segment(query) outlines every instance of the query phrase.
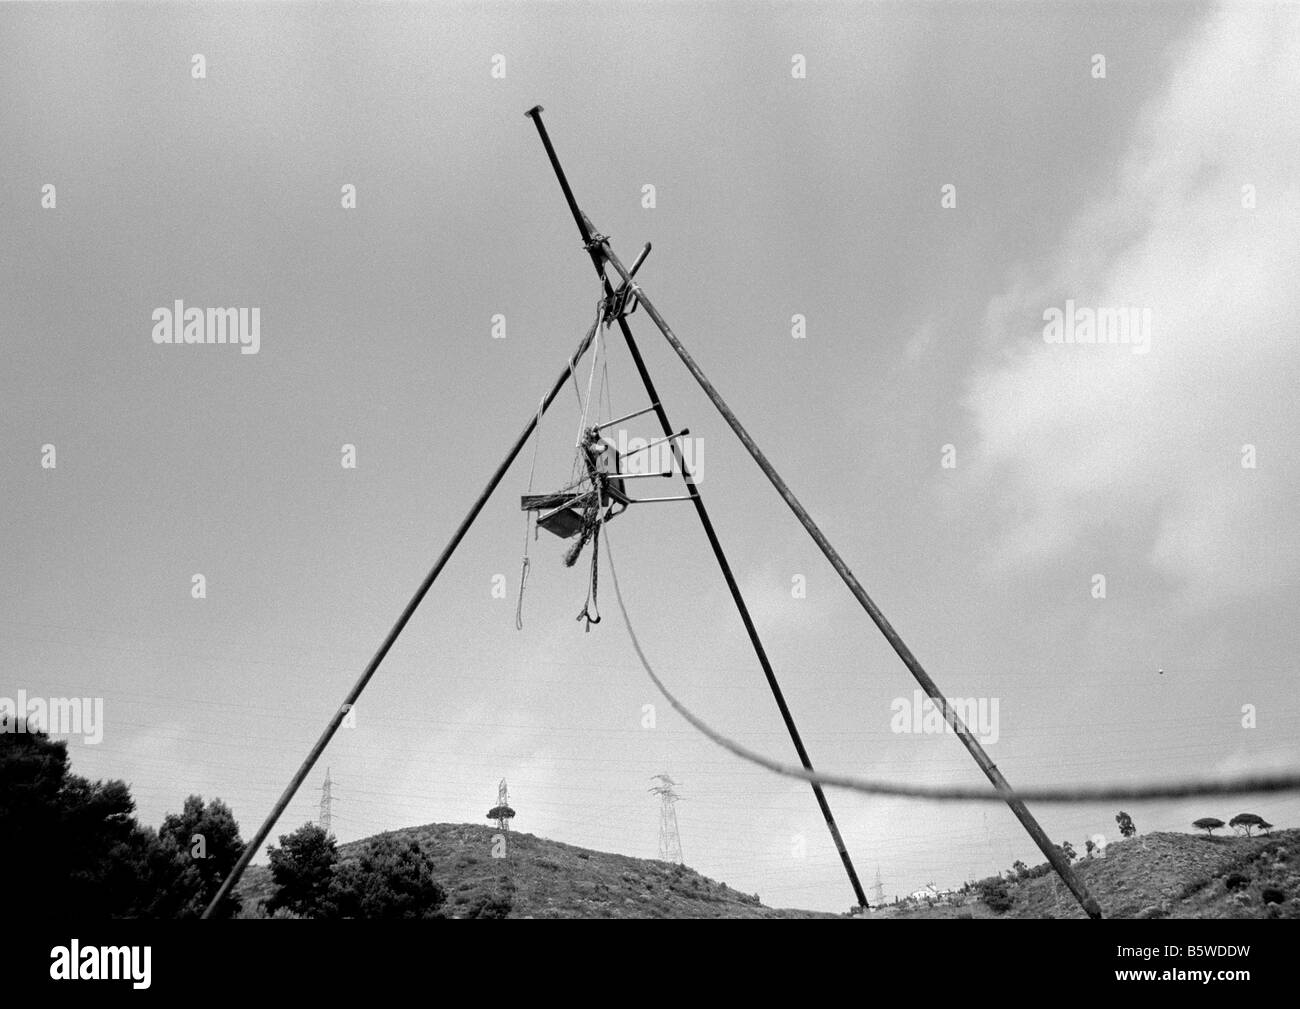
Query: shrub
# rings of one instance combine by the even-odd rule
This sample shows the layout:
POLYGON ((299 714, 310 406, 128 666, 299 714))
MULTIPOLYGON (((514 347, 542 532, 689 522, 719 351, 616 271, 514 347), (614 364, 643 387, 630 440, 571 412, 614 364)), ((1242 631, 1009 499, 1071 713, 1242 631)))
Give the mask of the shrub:
POLYGON ((392 837, 386 835, 370 842, 358 859, 343 862, 336 870, 330 896, 342 917, 374 919, 423 919, 440 917, 439 909, 446 900, 445 890, 433 880, 427 859, 413 840, 404 844, 392 837))
POLYGON ((316 824, 306 823, 294 833, 280 836, 280 848, 271 845, 268 849, 275 892, 266 902, 266 910, 274 916, 279 909, 288 909, 298 917, 330 917, 334 910, 330 897, 330 890, 338 857, 335 840, 316 824))
POLYGON ((512 909, 512 902, 509 897, 502 895, 491 896, 482 894, 469 908, 464 917, 469 918, 506 918, 512 909))
POLYGON ((30 919, 57 915, 71 908, 86 918, 133 917, 148 915, 163 881, 154 881, 154 869, 170 868, 155 831, 138 824, 128 786, 123 781, 91 781, 71 773, 66 740, 51 740, 46 733, 28 728, 20 715, 0 715, 0 864, 6 868, 5 905, 30 919))
POLYGON ((990 878, 977 883, 977 890, 982 901, 992 910, 997 913, 1002 913, 1010 909, 1013 902, 1007 886, 1003 880, 996 878, 990 878))
POLYGON ((1212 834, 1214 830, 1225 826, 1224 821, 1213 817, 1205 817, 1194 821, 1192 825, 1196 828, 1205 830, 1208 837, 1212 834))
MULTIPOLYGON (((186 799, 181 814, 168 814, 158 832, 160 847, 154 865, 154 884, 157 895, 149 910, 150 915, 171 918, 197 917, 203 912, 242 853, 244 848, 237 823, 229 807, 218 798, 205 803, 199 795, 191 795, 186 799), (200 843, 204 854, 199 857, 200 843)), ((238 914, 243 901, 235 892, 226 895, 216 913, 216 917, 233 917, 238 914)))

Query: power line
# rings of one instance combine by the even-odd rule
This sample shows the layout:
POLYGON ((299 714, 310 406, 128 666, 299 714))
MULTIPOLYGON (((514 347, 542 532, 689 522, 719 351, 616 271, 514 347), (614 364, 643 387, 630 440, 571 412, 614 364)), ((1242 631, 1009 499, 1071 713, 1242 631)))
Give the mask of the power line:
MULTIPOLYGON (((66 637, 54 639, 30 637, 0 630, 0 635, 34 644, 120 652, 125 654, 187 659, 230 665, 262 665, 320 670, 321 662, 292 659, 195 654, 191 652, 149 650, 103 643, 69 641, 66 637)), ((145 640, 172 641, 172 636, 91 627, 0 618, 0 625, 23 626, 145 640)), ((1181 665, 1166 670, 1181 682, 1223 684, 1225 678, 1241 672, 1240 665, 1181 665)), ((1135 665, 1120 667, 1068 669, 1069 675, 1100 688, 1108 685, 1110 676, 1130 682, 1134 676, 1145 674, 1150 670, 1135 665)), ((1019 690, 1059 693, 1057 683, 1022 679, 1035 675, 1034 669, 1012 669, 1005 674, 1019 690)), ((366 655, 365 649, 296 641, 281 646, 296 656, 303 651, 317 651, 331 655, 346 654, 366 655)), ((594 669, 619 669, 617 664, 587 661, 567 662, 560 658, 530 658, 534 665, 594 669)), ((1277 674, 1275 682, 1284 683, 1287 675, 1296 675, 1298 668, 1295 663, 1263 663, 1251 660, 1250 669, 1277 674)), ((860 680, 861 669, 842 668, 821 664, 815 668, 819 676, 860 680)), ((492 668, 474 669, 474 678, 517 682, 518 676, 496 673, 492 668)), ((435 655, 434 650, 412 645, 406 648, 410 664, 419 661, 424 651, 435 655)), ((710 669, 741 673, 750 671, 748 666, 710 663, 710 669)), ((752 689, 744 684, 708 684, 701 687, 712 690, 752 689)), ((800 691, 818 690, 837 691, 838 687, 800 684, 800 691)), ((554 682, 568 683, 587 682, 585 677, 553 677, 554 682)), ((223 638, 200 638, 214 643, 228 644, 223 638)), ((548 682, 539 677, 529 682, 548 682)), ((330 668, 342 670, 347 667, 338 665, 330 668)))

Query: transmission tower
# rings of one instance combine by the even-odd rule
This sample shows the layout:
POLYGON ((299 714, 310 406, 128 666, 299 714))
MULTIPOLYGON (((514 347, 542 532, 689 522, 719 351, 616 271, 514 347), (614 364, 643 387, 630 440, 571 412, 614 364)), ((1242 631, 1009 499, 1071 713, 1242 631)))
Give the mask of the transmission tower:
POLYGON ((885 902, 884 889, 879 867, 876 873, 873 889, 873 896, 876 906, 882 906, 885 902))
POLYGON ((660 796, 661 801, 659 839, 659 856, 661 860, 681 864, 683 860, 675 808, 675 804, 679 797, 675 791, 676 783, 666 774, 652 776, 652 780, 657 780, 662 783, 648 790, 660 796))
POLYGON ((322 788, 322 795, 320 806, 319 825, 328 837, 332 831, 332 784, 328 767, 322 788))

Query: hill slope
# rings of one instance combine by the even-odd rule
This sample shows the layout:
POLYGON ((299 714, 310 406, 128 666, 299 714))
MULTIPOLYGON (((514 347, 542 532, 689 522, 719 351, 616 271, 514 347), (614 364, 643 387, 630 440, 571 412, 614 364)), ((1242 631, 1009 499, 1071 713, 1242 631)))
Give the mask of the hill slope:
MULTIPOLYGON (((415 840, 430 861, 434 876, 449 894, 444 912, 455 917, 497 916, 547 918, 836 918, 831 913, 775 909, 684 866, 591 850, 511 831, 506 858, 492 858, 497 827, 467 824, 432 824, 389 832, 400 841, 415 840)), ((1253 838, 1157 832, 1109 844, 1103 857, 1081 859, 1074 867, 1108 918, 1161 917, 1192 918, 1300 918, 1300 830, 1293 829, 1253 838)), ((999 914, 973 896, 958 906, 873 907, 871 918, 994 917, 1047 919, 1084 916, 1054 872, 1010 884, 1011 908, 999 914)), ((247 914, 258 916, 260 903, 273 892, 268 867, 250 866, 239 887, 247 914)), ((339 845, 341 859, 358 856, 366 840, 339 845)))
MULTIPOLYGON (((1079 860, 1074 868, 1108 918, 1161 917, 1184 918, 1300 918, 1300 830, 1292 829, 1254 838, 1157 832, 1108 844, 1104 857, 1079 860)), ((886 908, 872 913, 879 917, 1000 917, 1023 918, 1083 917, 1083 912, 1057 876, 1053 873, 1009 885, 1012 907, 998 915, 977 899, 955 907, 886 908)))
MULTIPOLYGON (((459 917, 475 917, 494 910, 507 917, 564 918, 835 918, 834 913, 773 909, 760 904, 757 895, 746 895, 679 865, 584 849, 518 832, 510 832, 506 858, 492 858, 497 828, 470 824, 432 824, 389 832, 400 841, 415 840, 430 860, 434 876, 447 892, 446 913, 459 917)), ((268 867, 250 866, 238 887, 248 913, 256 914, 259 903, 271 895, 272 885, 268 867)), ((365 840, 339 845, 341 859, 355 857, 366 844, 365 840)))

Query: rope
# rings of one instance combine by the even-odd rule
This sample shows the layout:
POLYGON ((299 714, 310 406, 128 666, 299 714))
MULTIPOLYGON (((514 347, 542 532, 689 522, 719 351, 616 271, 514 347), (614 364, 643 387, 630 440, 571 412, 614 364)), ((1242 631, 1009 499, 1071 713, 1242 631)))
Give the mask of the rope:
MULTIPOLYGON (((595 528, 592 534, 592 553, 590 571, 589 591, 584 606, 577 619, 586 621, 584 632, 589 634, 591 625, 601 623, 598 605, 598 562, 600 534, 607 512, 603 506, 605 477, 601 476, 592 469, 593 481, 596 485, 597 507, 595 528), (594 610, 595 616, 591 615, 594 610)), ((612 417, 612 408, 608 370, 608 354, 593 354, 593 370, 598 355, 601 361, 602 379, 600 391, 605 407, 604 420, 612 417)), ((600 420, 600 403, 598 397, 597 414, 600 420)), ((608 328, 610 321, 607 317, 604 325, 608 328)))
MULTIPOLYGON (((587 334, 589 340, 593 341, 592 371, 589 377, 588 396, 585 402, 581 393, 576 375, 573 371, 571 363, 570 369, 578 399, 581 414, 580 423, 577 435, 577 447, 581 447, 590 404, 591 381, 594 377, 596 361, 600 354, 600 344, 599 339, 602 314, 602 302, 598 299, 595 319, 587 334)), ((580 481, 576 480, 578 468, 578 460, 575 454, 570 475, 571 486, 580 481)))
POLYGON ((593 325, 595 332, 592 359, 592 363, 585 402, 583 403, 580 423, 577 435, 575 447, 581 448, 587 427, 587 418, 591 403, 591 396, 594 379, 601 350, 600 335, 601 310, 598 304, 596 321, 593 325))
POLYGON ((611 398, 611 385, 608 372, 608 353, 602 359, 602 381, 601 390, 604 402, 605 410, 602 420, 607 421, 611 419, 613 415, 611 398))
POLYGON ((586 620, 588 633, 592 624, 599 623, 601 619, 597 608, 598 552, 599 538, 605 510, 605 476, 599 472, 589 446, 599 440, 593 429, 588 435, 579 452, 587 471, 585 479, 590 482, 590 488, 573 503, 582 507, 582 527, 579 537, 565 553, 564 560, 565 567, 573 567, 588 541, 593 543, 588 592, 583 609, 576 619, 586 620))
MULTIPOLYGON (((574 359, 569 360, 569 373, 572 378, 579 409, 585 411, 582 394, 574 368, 574 359)), ((598 299, 598 304, 596 320, 586 333, 586 341, 590 342, 597 333, 602 315, 601 306, 602 302, 598 299)))
POLYGON ((601 524, 602 520, 598 517, 592 538, 592 551, 589 590, 583 609, 576 619, 586 621, 585 633, 589 633, 591 625, 601 623, 601 618, 599 614, 597 598, 598 582, 598 554, 601 524), (591 615, 594 609, 595 615, 591 615))
MULTIPOLYGON (((517 630, 522 630, 523 622, 522 606, 526 583, 530 567, 529 550, 529 527, 533 517, 533 512, 525 512, 524 546, 515 620, 517 630)), ((539 402, 533 434, 534 440, 534 451, 531 464, 527 490, 531 494, 533 488, 535 469, 540 441, 544 401, 544 397, 539 402)), ((534 528, 534 538, 537 530, 534 528)))
MULTIPOLYGON (((584 344, 594 340, 591 370, 588 383, 587 394, 584 399, 574 367, 574 359, 569 359, 568 368, 581 414, 578 440, 581 445, 588 415, 592 402, 592 388, 597 367, 597 360, 602 358, 600 342, 600 327, 603 314, 603 301, 598 300, 596 316, 585 337, 584 344)), ((525 513, 524 547, 515 620, 517 630, 522 630, 522 609, 524 592, 531 565, 529 554, 529 524, 533 523, 533 539, 538 535, 532 511, 525 513)), ((553 496, 553 503, 549 505, 543 502, 542 507, 558 506, 568 500, 565 492, 575 489, 585 478, 575 479, 577 463, 575 458, 568 485, 553 496)), ((542 407, 540 402, 535 429, 534 450, 528 484, 528 493, 532 492, 541 431, 542 407)), ((607 380, 607 362, 602 362, 605 380, 607 380)), ((566 564, 571 565, 576 559, 576 551, 572 560, 566 560, 566 564)))
POLYGON ((572 567, 586 544, 591 538, 597 526, 603 496, 600 475, 590 454, 583 448, 579 453, 585 465, 587 472, 585 479, 590 481, 591 489, 584 493, 573 505, 582 505, 583 511, 582 519, 583 527, 580 536, 565 554, 564 561, 566 567, 572 567))
MULTIPOLYGON (((671 693, 653 670, 643 651, 630 622, 615 569, 608 537, 605 537, 606 553, 617 603, 634 650, 646 673, 671 706, 693 727, 716 744, 737 756, 779 775, 869 794, 941 801, 973 801, 1004 802, 1004 795, 985 787, 913 786, 840 774, 810 771, 770 759, 719 733, 692 713, 671 693)), ((1234 778, 1189 780, 1159 784, 1032 788, 1016 790, 1015 795, 1025 802, 1073 803, 1152 800, 1250 793, 1300 791, 1300 772, 1284 772, 1272 774, 1249 774, 1234 778)))

